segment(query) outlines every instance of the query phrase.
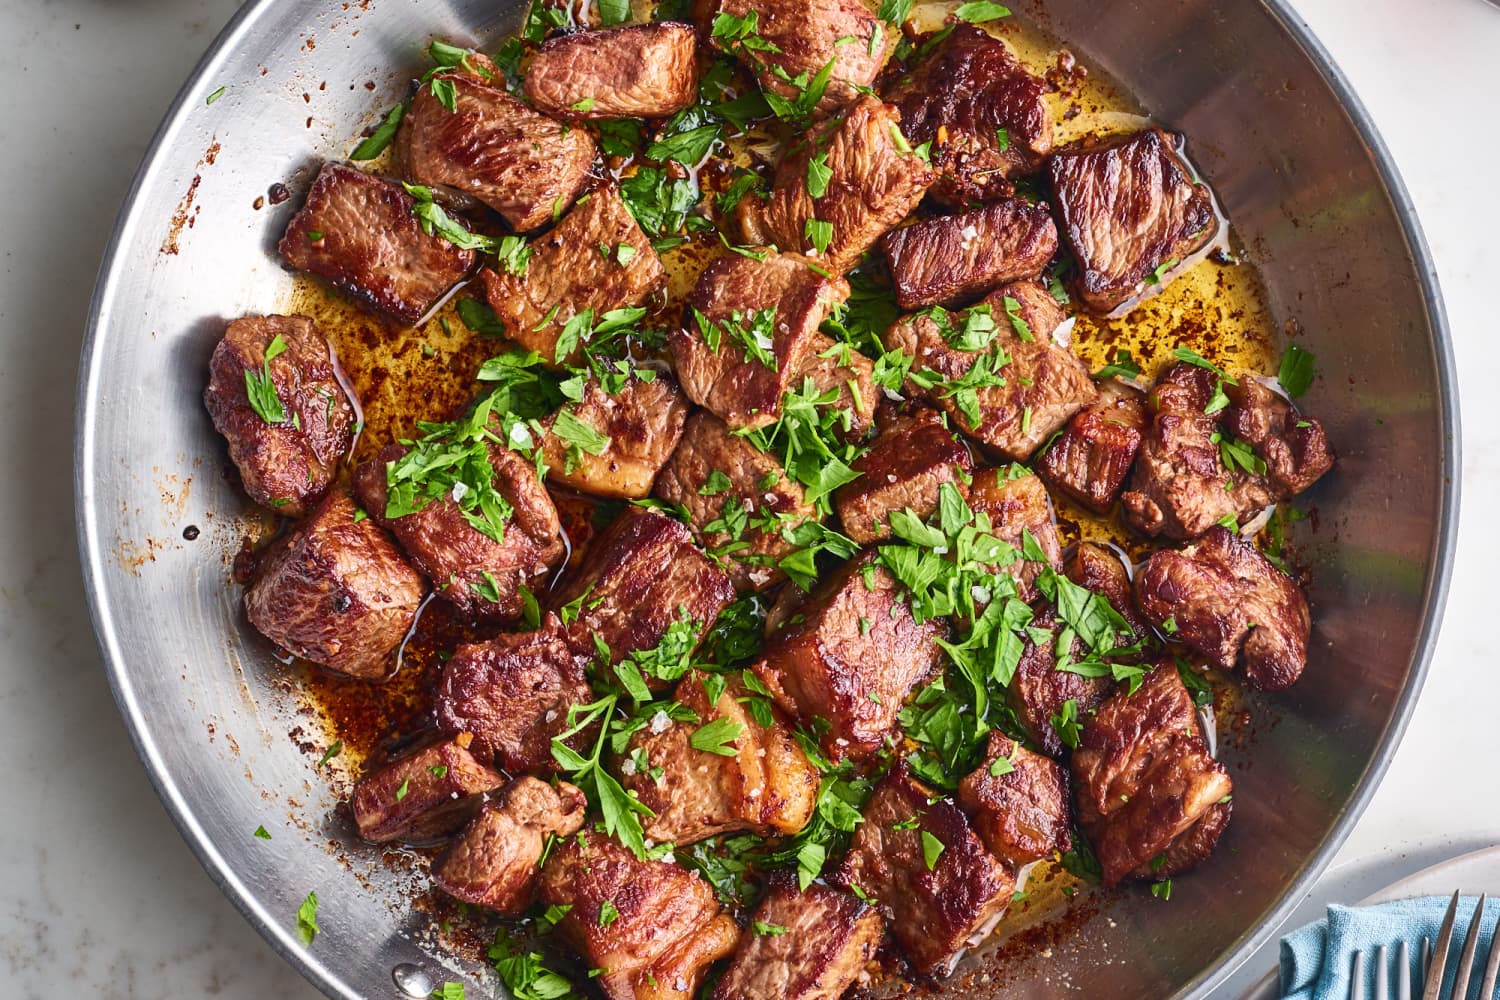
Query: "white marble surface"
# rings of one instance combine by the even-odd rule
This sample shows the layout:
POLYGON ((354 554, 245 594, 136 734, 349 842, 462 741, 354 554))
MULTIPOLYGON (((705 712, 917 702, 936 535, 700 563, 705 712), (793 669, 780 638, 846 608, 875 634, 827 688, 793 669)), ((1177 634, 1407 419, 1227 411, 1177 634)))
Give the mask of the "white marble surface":
MULTIPOLYGON (((0 507, 0 769, 7 792, 0 838, 0 995, 7 997, 311 997, 316 995, 266 947, 204 875, 158 805, 114 709, 90 629, 76 560, 70 482, 74 378, 91 280, 115 212, 154 125, 182 79, 236 4, 225 0, 0 0, 0 114, 6 147, 0 168, 0 507)), ((1495 106, 1500 97, 1500 10, 1477 0, 1296 0, 1362 95, 1406 176, 1437 258, 1455 334, 1465 412, 1464 519, 1447 622, 1424 698, 1386 781, 1308 906, 1356 897, 1442 857, 1500 841, 1500 796, 1493 795, 1493 714, 1500 701, 1488 567, 1500 556, 1500 536, 1487 522, 1500 500, 1500 428, 1483 413, 1500 363, 1500 332, 1488 303, 1500 266, 1500 202, 1492 175, 1500 153, 1495 106)), ((1260 956, 1221 993, 1232 997, 1271 961, 1260 956)))

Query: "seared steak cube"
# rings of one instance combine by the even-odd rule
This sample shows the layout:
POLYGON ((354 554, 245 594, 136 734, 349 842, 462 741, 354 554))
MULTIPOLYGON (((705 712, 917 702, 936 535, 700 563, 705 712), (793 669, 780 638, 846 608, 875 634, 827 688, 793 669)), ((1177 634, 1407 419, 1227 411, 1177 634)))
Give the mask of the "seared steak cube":
POLYGON ((1077 294, 1087 307, 1106 314, 1143 292, 1148 278, 1161 281, 1159 271, 1180 262, 1212 240, 1219 228, 1209 188, 1195 181, 1192 170, 1178 154, 1172 137, 1157 127, 1135 133, 1098 139, 1052 156, 1048 163, 1063 238, 1078 264, 1077 294))
MULTIPOLYGON (((1011 707, 1032 743, 1050 757, 1061 758, 1068 748, 1059 729, 1070 701, 1073 705, 1073 717, 1081 720, 1108 695, 1113 683, 1109 677, 1088 677, 1057 669, 1058 658, 1056 644, 1063 626, 1052 607, 1045 606, 1037 612, 1007 694, 1011 707)), ((1076 662, 1087 654, 1082 642, 1076 640, 1071 655, 1076 662)))
POLYGON ((789 389, 806 394, 806 380, 811 379, 813 389, 821 399, 836 393, 837 397, 821 405, 824 409, 836 412, 840 418, 834 429, 842 439, 856 442, 864 440, 873 424, 880 396, 873 380, 873 362, 846 342, 836 342, 820 333, 810 338, 810 346, 803 355, 803 361, 790 382, 789 389))
POLYGON ((1018 867, 1071 848, 1071 816, 1067 772, 1053 760, 1031 751, 997 731, 990 732, 984 762, 960 782, 957 801, 973 816, 975 831, 992 854, 1018 867))
POLYGON ((1160 550, 1152 554, 1136 577, 1136 596, 1143 614, 1175 639, 1204 654, 1219 668, 1231 671, 1237 662, 1242 663, 1248 681, 1257 689, 1273 691, 1288 687, 1298 679, 1305 667, 1311 619, 1307 601, 1299 586, 1237 534, 1217 525, 1197 541, 1179 550, 1160 550))
POLYGON ((958 24, 915 69, 885 89, 884 98, 899 108, 902 128, 912 145, 932 142, 931 159, 941 174, 930 194, 944 205, 956 206, 1007 196, 1011 189, 1008 179, 1036 171, 1052 148, 1053 122, 1044 98, 1045 82, 1027 71, 1003 42, 970 25, 958 24))
POLYGON ((685 393, 734 428, 766 426, 780 415, 782 398, 819 338, 818 328, 833 307, 849 297, 848 283, 817 274, 803 257, 767 250, 763 260, 733 254, 718 258, 707 267, 690 296, 684 329, 670 332, 668 340, 685 393))
POLYGON ((480 796, 504 785, 503 777, 468 751, 461 737, 430 745, 381 767, 357 781, 350 799, 350 808, 361 838, 377 844, 398 840, 419 843, 443 837, 464 824, 480 805, 480 796))
POLYGON ((300 211, 292 218, 279 244, 279 252, 288 266, 320 278, 409 325, 422 317, 456 284, 467 276, 477 259, 474 251, 461 249, 439 235, 424 232, 414 212, 416 200, 400 186, 341 163, 329 162, 319 172, 300 211))
POLYGON ((1291 404, 1264 385, 1251 378, 1240 378, 1235 385, 1225 385, 1224 390, 1232 404, 1226 412, 1228 427, 1236 438, 1249 444, 1267 466, 1267 478, 1282 497, 1289 497, 1307 489, 1332 467, 1335 457, 1320 423, 1297 412, 1291 404))
POLYGON ((901 590, 895 579, 869 554, 848 562, 822 579, 807 600, 782 624, 752 669, 769 690, 780 708, 809 724, 820 718, 830 726, 822 741, 825 751, 835 759, 864 756, 876 750, 895 725, 897 713, 913 689, 936 672, 942 655, 936 640, 946 634, 940 621, 916 622, 907 603, 897 600, 901 590))
POLYGON ((569 728, 567 716, 571 706, 592 702, 594 696, 585 676, 584 664, 563 641, 561 625, 555 616, 547 615, 538 631, 502 635, 483 643, 461 645, 443 667, 434 701, 434 714, 439 728, 448 733, 471 734, 473 750, 487 759, 495 758, 510 773, 553 769, 552 739, 569 728))
POLYGON ((788 721, 767 702, 762 707, 772 721, 762 726, 750 704, 751 695, 741 683, 732 680, 715 701, 710 702, 703 675, 692 672, 676 687, 675 700, 696 715, 696 721, 676 721, 663 728, 653 724, 633 735, 621 765, 624 787, 656 814, 645 822, 645 835, 653 841, 686 845, 726 831, 750 831, 762 836, 796 834, 811 818, 819 789, 819 775, 794 738, 788 721), (709 725, 723 729, 723 740, 703 750, 693 741, 709 725))
POLYGON ((1263 476, 1237 463, 1234 470, 1226 467, 1223 455, 1230 444, 1225 438, 1219 415, 1206 414, 1218 380, 1212 371, 1184 362, 1168 368, 1147 397, 1152 417, 1140 447, 1128 489, 1120 496, 1127 521, 1137 532, 1180 540, 1199 537, 1212 526, 1232 518, 1241 519, 1277 500, 1277 494, 1263 476))
POLYGON ((584 385, 582 399, 541 422, 548 432, 541 443, 549 480, 593 496, 632 499, 648 496, 657 475, 678 444, 690 406, 672 375, 644 369, 633 372, 613 395, 598 378, 590 378, 584 385), (570 441, 574 435, 559 435, 559 421, 582 424, 608 439, 599 453, 570 441))
POLYGON ((1073 582, 1104 597, 1129 625, 1132 633, 1127 641, 1134 641, 1148 636, 1150 627, 1136 604, 1132 588, 1132 581, 1123 558, 1128 558, 1118 551, 1097 543, 1079 542, 1069 556, 1064 567, 1065 575, 1073 582))
POLYGON ((389 517, 389 470, 409 454, 407 445, 389 445, 355 470, 353 489, 370 518, 390 530, 413 563, 431 580, 438 594, 470 615, 497 620, 513 619, 523 608, 522 586, 537 591, 565 555, 559 516, 532 463, 499 444, 489 446, 494 489, 512 509, 499 542, 473 525, 450 494, 429 501, 417 511, 389 517))
POLYGON ((1152 863, 1183 843, 1177 854, 1179 872, 1189 851, 1204 856, 1228 819, 1222 808, 1232 786, 1224 767, 1212 758, 1203 739, 1191 698, 1170 661, 1153 669, 1133 695, 1122 689, 1100 707, 1097 715, 1083 727, 1080 746, 1071 759, 1079 820, 1097 855, 1106 887, 1113 887, 1126 877, 1164 877, 1161 863, 1152 863), (1201 823, 1206 827, 1195 836, 1194 828, 1201 823))
POLYGON ((1004 283, 1039 276, 1057 251, 1057 229, 1046 205, 1032 205, 1018 198, 991 203, 961 214, 929 218, 887 233, 882 242, 902 310, 914 310, 933 305, 952 307, 969 303, 1004 283))
POLYGON ((212 355, 204 402, 216 429, 224 435, 245 491, 255 502, 290 517, 301 517, 325 495, 352 443, 354 408, 341 380, 335 350, 317 330, 312 320, 303 316, 251 316, 231 321, 212 355), (264 414, 253 403, 249 392, 253 383, 261 397, 268 387, 275 401, 261 400, 261 407, 272 411, 264 414))
POLYGON ((1107 379, 1100 384, 1100 395, 1095 403, 1075 415, 1062 433, 1043 453, 1037 464, 1037 472, 1047 483, 1087 509, 1106 515, 1118 497, 1138 451, 1147 423, 1145 396, 1140 391, 1115 379, 1107 379))
POLYGON ((668 861, 640 860, 611 838, 581 833, 556 847, 543 867, 539 896, 546 905, 569 908, 556 926, 590 969, 601 970, 595 981, 610 1000, 664 1000, 694 996, 711 964, 732 952, 741 932, 732 917, 722 911, 709 885, 698 876, 668 861))
MULTIPOLYGON (((407 178, 415 183, 449 188, 486 204, 518 232, 529 232, 548 223, 575 201, 587 185, 596 149, 588 130, 570 127, 537 112, 499 86, 493 86, 480 74, 453 72, 440 75, 435 79, 453 87, 455 109, 450 112, 428 86, 420 87, 411 102, 395 141, 395 154, 407 178)), ((488 62, 471 54, 470 62, 484 69, 488 62)))
POLYGON ((576 608, 576 616, 566 627, 567 642, 581 656, 593 658, 607 648, 611 665, 635 652, 657 648, 673 623, 686 617, 701 638, 736 594, 727 574, 695 547, 689 530, 676 520, 640 507, 627 507, 596 541, 578 571, 551 597, 554 609, 576 608))
POLYGON ((640 24, 555 36, 545 41, 527 69, 524 86, 526 96, 541 113, 564 119, 665 118, 698 101, 695 30, 687 24, 665 22, 640 24))
POLYGON ((911 372, 920 385, 932 385, 928 393, 950 416, 957 427, 1000 460, 1026 461, 1040 444, 1079 410, 1095 401, 1099 392, 1081 361, 1024 320, 1013 325, 1012 316, 1022 316, 1022 302, 1012 291, 1023 286, 1011 285, 994 293, 965 314, 950 314, 939 308, 906 316, 886 331, 885 347, 915 357, 911 372))
POLYGON ((991 535, 1010 544, 1019 552, 1024 550, 1025 537, 1029 532, 1047 558, 1045 563, 1020 558, 1003 569, 1015 579, 1019 597, 1028 603, 1036 599, 1035 579, 1047 565, 1055 567, 1061 563, 1061 546, 1051 500, 1040 480, 1019 465, 1005 468, 985 469, 975 473, 967 489, 967 502, 976 515, 982 513, 989 518, 991 535))
POLYGON ((704 410, 689 418, 679 444, 655 481, 656 496, 687 509, 691 530, 702 545, 711 551, 724 550, 724 566, 739 591, 759 591, 785 578, 776 564, 796 548, 784 538, 782 531, 818 517, 814 506, 806 502, 802 484, 790 479, 779 461, 738 435, 732 434, 722 420, 704 410), (738 525, 739 511, 744 513, 745 526, 738 525))
POLYGON ((964 813, 951 801, 911 777, 904 763, 899 763, 876 788, 865 809, 846 858, 833 878, 839 885, 860 890, 885 912, 892 935, 920 976, 946 977, 973 939, 984 938, 1003 915, 1016 888, 1012 870, 987 851, 969 825, 964 813))
POLYGON ((831 62, 827 86, 815 107, 820 114, 837 110, 868 90, 886 62, 899 35, 897 27, 882 23, 862 0, 709 0, 708 11, 714 21, 710 40, 716 47, 739 56, 755 71, 763 89, 791 101, 802 96, 803 88, 831 62), (736 18, 752 22, 748 30, 741 31, 725 18, 736 18), (759 39, 746 46, 746 38, 759 39))
POLYGON ((779 162, 768 200, 745 197, 737 207, 737 218, 749 244, 776 246, 812 255, 822 269, 840 275, 853 268, 882 235, 902 221, 920 201, 934 174, 901 134, 896 109, 869 95, 857 99, 842 116, 822 127, 779 162), (815 161, 827 169, 826 189, 818 196, 809 187, 809 164, 815 161), (823 222, 831 226, 826 250, 818 251, 813 236, 823 222))
POLYGON ((486 267, 479 272, 479 282, 489 304, 504 327, 508 337, 526 349, 536 351, 548 365, 574 362, 574 351, 558 358, 558 340, 569 320, 591 309, 595 326, 608 311, 640 305, 661 282, 664 272, 659 258, 613 185, 601 185, 572 209, 549 234, 531 241, 531 257, 520 273, 486 267))
POLYGON ((835 506, 843 525, 844 533, 861 545, 891 538, 890 516, 908 509, 924 522, 936 512, 942 483, 963 483, 973 466, 967 448, 955 438, 938 412, 922 407, 888 422, 867 451, 850 465, 861 476, 839 488, 835 494, 835 506))
POLYGON ((519 916, 532 905, 540 872, 539 864, 548 835, 567 837, 581 829, 587 806, 583 791, 562 781, 555 788, 533 777, 521 777, 504 786, 495 796, 481 806, 477 815, 432 864, 433 880, 444 892, 468 904, 483 906, 509 916, 519 916))
POLYGON ((273 642, 298 656, 338 672, 363 679, 380 680, 392 671, 392 655, 411 627, 425 590, 422 579, 377 524, 357 517, 358 508, 346 492, 334 491, 304 520, 278 539, 258 561, 256 576, 244 593, 245 610, 252 625, 273 642))
POLYGON ((765 997, 780 1000, 840 1000, 874 958, 884 932, 884 922, 878 911, 846 890, 816 882, 799 891, 794 879, 777 877, 753 914, 752 926, 768 930, 743 936, 731 964, 712 995, 714 1000, 741 1000, 765 997))

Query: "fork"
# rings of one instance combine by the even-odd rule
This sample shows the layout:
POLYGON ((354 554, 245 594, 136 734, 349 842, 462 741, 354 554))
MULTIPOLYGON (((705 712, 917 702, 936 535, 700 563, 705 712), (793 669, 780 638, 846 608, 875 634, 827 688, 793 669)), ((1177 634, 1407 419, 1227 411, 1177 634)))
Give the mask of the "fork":
MULTIPOLYGON (((1460 895, 1455 892, 1441 926, 1436 944, 1429 953, 1430 940, 1423 937, 1421 959, 1425 978, 1421 1000, 1442 1000, 1442 986, 1448 963, 1460 895)), ((1459 956, 1453 989, 1447 1000, 1468 1000, 1469 986, 1487 897, 1481 895, 1473 915, 1459 956)), ((1477 1000, 1493 1000, 1497 980, 1500 976, 1500 933, 1495 933, 1489 948, 1477 1000)), ((1394 1000, 1412 1000, 1408 943, 1404 940, 1399 942, 1396 961, 1396 989, 1394 1000)), ((1375 956, 1374 1000, 1393 1000, 1389 984, 1387 953, 1385 946, 1379 946, 1375 956)), ((1355 951, 1352 957, 1350 1000, 1366 1000, 1364 957, 1363 952, 1355 951)))

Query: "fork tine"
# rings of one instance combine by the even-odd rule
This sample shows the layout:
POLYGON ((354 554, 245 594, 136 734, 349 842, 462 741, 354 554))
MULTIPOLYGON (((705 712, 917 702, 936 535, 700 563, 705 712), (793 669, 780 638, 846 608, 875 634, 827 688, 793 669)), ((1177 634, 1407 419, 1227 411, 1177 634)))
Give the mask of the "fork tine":
POLYGON ((1479 994, 1480 1000, 1493 1000, 1496 988, 1497 974, 1500 974, 1500 933, 1492 933, 1492 938, 1479 994))
POLYGON ((1374 1000, 1391 1000, 1388 981, 1388 959, 1386 946, 1382 945, 1377 948, 1375 964, 1374 1000))
POLYGON ((1396 972, 1397 990, 1397 1000, 1411 1000, 1411 985, 1410 952, 1407 942, 1403 939, 1399 943, 1397 954, 1397 968, 1396 972))
POLYGON ((1476 950, 1486 902, 1486 896, 1481 894, 1466 934, 1455 979, 1452 1000, 1466 1000, 1476 950))
POLYGON ((1453 896, 1441 926, 1438 938, 1434 946, 1424 985, 1423 1000, 1440 1000, 1447 958, 1451 943, 1460 894, 1456 891, 1453 896))
POLYGON ((1425 988, 1425 983, 1430 965, 1431 957, 1431 938, 1425 935, 1422 940, 1420 959, 1420 975, 1419 977, 1425 988))
POLYGON ((1349 996, 1349 1000, 1366 1000, 1365 979, 1365 965, 1363 952, 1357 950, 1353 952, 1349 996))

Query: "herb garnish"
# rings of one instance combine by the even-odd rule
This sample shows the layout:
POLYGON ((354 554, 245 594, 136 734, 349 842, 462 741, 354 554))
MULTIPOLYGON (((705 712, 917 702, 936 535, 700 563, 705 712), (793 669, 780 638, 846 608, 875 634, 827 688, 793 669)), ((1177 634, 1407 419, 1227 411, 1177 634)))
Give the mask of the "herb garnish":
POLYGON ((263 367, 259 373, 250 368, 245 370, 245 387, 251 407, 266 424, 279 424, 287 422, 288 416, 270 372, 270 362, 290 349, 280 334, 276 334, 265 348, 263 355, 263 367))
POLYGON ((310 946, 320 929, 317 923, 318 900, 316 892, 309 892, 297 910, 296 916, 298 932, 304 946, 310 946))

